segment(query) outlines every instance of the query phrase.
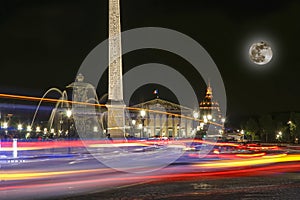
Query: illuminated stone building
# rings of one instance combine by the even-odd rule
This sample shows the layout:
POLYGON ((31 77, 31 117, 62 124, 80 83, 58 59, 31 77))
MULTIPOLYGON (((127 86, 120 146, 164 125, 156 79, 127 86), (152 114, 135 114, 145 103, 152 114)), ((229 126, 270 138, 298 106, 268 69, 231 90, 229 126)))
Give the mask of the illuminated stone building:
POLYGON ((155 99, 142 103, 132 106, 134 108, 139 108, 139 110, 133 111, 131 114, 132 119, 134 119, 134 125, 133 136, 138 137, 167 137, 171 138, 182 137, 192 137, 193 122, 192 118, 193 110, 189 108, 161 99, 155 97, 155 99), (183 118, 179 116, 182 115, 189 117, 190 118, 183 118), (140 109, 146 112, 142 113, 140 109))
POLYGON ((195 137, 195 134, 200 131, 205 135, 210 126, 210 136, 215 137, 219 137, 222 133, 224 119, 221 114, 219 103, 213 99, 213 94, 211 86, 208 85, 204 99, 200 103, 199 107, 200 113, 195 115, 195 110, 158 98, 142 103, 133 106, 131 107, 139 109, 131 111, 131 117, 134 123, 130 125, 135 128, 130 131, 132 136, 137 137, 164 137, 175 138, 179 137, 182 138, 195 137))
POLYGON ((214 122, 221 123, 222 121, 222 115, 221 115, 219 103, 213 99, 213 94, 211 86, 209 84, 206 90, 206 94, 204 98, 200 103, 199 110, 200 108, 200 117, 205 120, 205 119, 210 120, 214 122))

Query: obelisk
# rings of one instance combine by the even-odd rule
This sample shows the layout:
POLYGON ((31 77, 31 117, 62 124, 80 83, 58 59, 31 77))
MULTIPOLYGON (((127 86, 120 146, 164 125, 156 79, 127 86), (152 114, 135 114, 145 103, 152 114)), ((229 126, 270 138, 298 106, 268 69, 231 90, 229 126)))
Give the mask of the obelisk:
POLYGON ((125 105, 123 99, 123 93, 122 70, 122 61, 121 38, 120 15, 120 0, 109 0, 109 62, 108 93, 108 100, 107 104, 108 114, 108 132, 111 138, 124 138, 125 132, 125 120, 124 111, 125 105))

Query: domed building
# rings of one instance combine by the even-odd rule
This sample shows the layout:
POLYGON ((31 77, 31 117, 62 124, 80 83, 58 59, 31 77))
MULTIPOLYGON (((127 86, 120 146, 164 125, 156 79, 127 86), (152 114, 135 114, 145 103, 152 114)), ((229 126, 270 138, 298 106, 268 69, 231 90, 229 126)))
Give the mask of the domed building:
POLYGON ((213 99, 213 94, 211 86, 209 84, 206 90, 206 94, 204 98, 200 103, 199 110, 200 108, 200 117, 205 120, 206 119, 219 123, 222 122, 222 117, 219 104, 216 100, 213 99))
POLYGON ((196 132, 200 132, 204 135, 217 138, 221 136, 223 127, 224 119, 222 121, 222 117, 219 104, 213 97, 213 93, 210 84, 209 84, 206 90, 206 94, 204 98, 200 103, 199 108, 200 113, 193 111, 193 109, 179 105, 175 103, 171 102, 158 98, 132 106, 133 108, 137 108, 146 110, 159 111, 157 112, 145 113, 145 116, 141 117, 140 110, 132 110, 131 113, 132 118, 137 125, 141 125, 140 130, 137 129, 132 136, 146 136, 150 137, 165 136, 170 138, 185 137, 195 137, 196 132), (145 128, 145 130, 141 129, 145 128))

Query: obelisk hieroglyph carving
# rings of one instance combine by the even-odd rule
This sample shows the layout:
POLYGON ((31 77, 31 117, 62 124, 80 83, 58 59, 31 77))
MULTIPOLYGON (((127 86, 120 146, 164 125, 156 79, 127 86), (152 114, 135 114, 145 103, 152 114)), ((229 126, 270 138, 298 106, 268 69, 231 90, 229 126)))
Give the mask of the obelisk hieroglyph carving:
POLYGON ((123 93, 122 70, 122 61, 121 38, 120 15, 120 0, 109 0, 109 66, 108 89, 108 100, 107 104, 108 112, 108 132, 112 138, 123 138, 125 134, 125 120, 124 111, 125 105, 123 101, 123 93))

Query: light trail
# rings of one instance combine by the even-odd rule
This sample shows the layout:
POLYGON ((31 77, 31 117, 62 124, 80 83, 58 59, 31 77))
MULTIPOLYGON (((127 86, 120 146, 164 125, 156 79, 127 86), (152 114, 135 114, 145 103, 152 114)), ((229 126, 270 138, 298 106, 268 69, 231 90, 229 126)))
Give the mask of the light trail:
MULTIPOLYGON (((15 99, 19 100, 34 101, 43 101, 51 103, 56 103, 60 102, 61 103, 65 103, 74 104, 91 106, 98 107, 107 107, 107 105, 105 104, 98 104, 85 102, 81 102, 66 100, 62 99, 44 98, 21 95, 17 95, 7 94, 0 93, 0 98, 15 99)), ((129 107, 125 107, 126 109, 131 110, 136 110, 138 111, 145 110, 146 112, 160 114, 168 115, 187 119, 200 122, 202 122, 204 121, 200 119, 196 119, 193 117, 187 116, 179 114, 166 112, 164 111, 155 110, 140 108, 129 107)), ((212 124, 216 126, 223 127, 223 125, 212 121, 208 121, 208 124, 212 124)))
POLYGON ((109 171, 113 171, 115 170, 105 169, 90 169, 86 170, 81 170, 61 171, 55 171, 35 172, 23 172, 21 173, 17 171, 7 172, 9 173, 3 173, 1 176, 1 180, 4 181, 21 180, 38 179, 49 178, 53 178, 53 176, 54 176, 75 175, 91 173, 101 172, 101 173, 109 171))
MULTIPOLYGON (((190 173, 186 172, 171 174, 148 175, 138 174, 130 174, 130 176, 120 177, 112 177, 88 180, 90 184, 92 181, 98 182, 125 181, 129 181, 136 180, 134 181, 142 180, 155 181, 164 180, 169 181, 173 179, 181 180, 185 180, 191 178, 215 176, 226 176, 231 175, 238 176, 249 175, 250 171, 252 176, 263 172, 264 173, 288 172, 293 171, 299 171, 300 163, 290 163, 293 161, 299 161, 300 159, 298 154, 298 159, 295 159, 296 156, 288 156, 287 159, 282 160, 281 164, 272 166, 251 166, 244 160, 241 162, 245 162, 245 166, 251 168, 238 169, 230 168, 229 170, 227 165, 222 166, 223 170, 219 171, 198 172, 194 172, 190 173)), ((50 172, 49 171, 43 172, 24 172, 13 171, 9 173, 1 174, 1 181, 19 181, 36 179, 53 178, 57 178, 61 176, 72 175, 76 176, 80 174, 83 175, 93 173, 99 173, 100 177, 102 172, 117 172, 111 169, 90 169, 86 170, 78 170, 50 172)), ((29 185, 13 186, 9 186, 0 188, 0 192, 2 190, 31 187, 33 185, 29 185)), ((220 164, 213 165, 211 162, 210 164, 196 165, 192 166, 208 166, 212 169, 220 164)), ((237 166, 233 164, 239 161, 231 161, 230 167, 237 166)), ((265 164, 270 164, 270 162, 262 162, 265 164)), ((255 163, 258 165, 263 163, 255 163)), ((81 181, 82 184, 85 180, 81 181)))
POLYGON ((216 161, 209 163, 204 163, 196 164, 196 166, 206 168, 223 168, 227 167, 231 168, 236 167, 243 167, 250 166, 263 165, 275 163, 292 162, 299 162, 300 160, 300 155, 294 155, 281 154, 277 155, 273 155, 263 156, 259 158, 255 158, 238 160, 226 160, 216 161))
MULTIPOLYGON (((105 139, 101 139, 97 140, 75 140, 67 141, 69 140, 57 141, 56 140, 50 141, 39 141, 35 142, 29 141, 22 141, 18 142, 17 147, 17 151, 33 150, 48 149, 63 148, 72 147, 88 147, 92 148, 103 147, 123 147, 142 146, 147 147, 145 146, 161 145, 170 147, 175 146, 181 147, 183 150, 187 149, 186 146, 189 146, 190 143, 205 144, 209 145, 226 146, 234 147, 239 148, 243 148, 239 144, 227 143, 220 143, 201 140, 196 139, 192 140, 193 139, 183 140, 153 140, 155 141, 149 140, 113 140, 113 141, 105 139)), ((13 151, 13 142, 11 141, 7 142, 2 140, 1 145, 1 151, 13 151)))

